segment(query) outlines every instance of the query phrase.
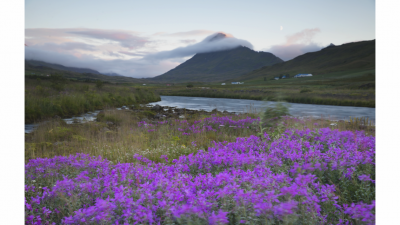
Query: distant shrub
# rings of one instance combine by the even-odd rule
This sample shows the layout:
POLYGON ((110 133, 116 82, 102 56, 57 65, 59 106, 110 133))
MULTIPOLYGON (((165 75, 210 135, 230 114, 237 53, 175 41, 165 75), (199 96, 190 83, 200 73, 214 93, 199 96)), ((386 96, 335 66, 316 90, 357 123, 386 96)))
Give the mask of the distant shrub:
POLYGON ((299 92, 302 93, 312 92, 312 90, 308 89, 303 89, 299 92))
POLYGON ((65 82, 66 80, 62 75, 58 74, 55 74, 51 75, 50 79, 51 83, 51 87, 57 91, 63 91, 65 86, 65 82))
POLYGON ((193 86, 193 84, 188 84, 187 86, 188 88, 192 88, 193 86))
POLYGON ((80 90, 84 92, 89 91, 89 85, 81 85, 80 88, 80 90))
POLYGON ((278 102, 273 106, 268 106, 264 112, 262 116, 262 121, 268 126, 272 126, 272 122, 278 120, 283 116, 287 116, 290 115, 288 106, 282 102, 278 102))
POLYGON ((104 85, 104 84, 101 80, 97 80, 96 83, 96 88, 101 89, 104 85))
POLYGON ((35 90, 37 93, 42 95, 43 93, 44 95, 44 88, 42 86, 38 85, 39 86, 36 86, 35 90))

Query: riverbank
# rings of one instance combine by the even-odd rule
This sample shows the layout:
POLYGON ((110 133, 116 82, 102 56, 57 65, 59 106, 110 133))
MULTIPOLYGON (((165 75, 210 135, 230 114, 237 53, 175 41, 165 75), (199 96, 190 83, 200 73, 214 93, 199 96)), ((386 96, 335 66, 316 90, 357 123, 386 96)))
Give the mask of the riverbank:
POLYGON ((82 82, 74 82, 52 75, 52 78, 48 80, 32 79, 25 78, 25 123, 29 123, 38 122, 50 119, 56 116, 63 118, 67 118, 91 111, 114 107, 120 107, 126 105, 144 104, 161 100, 159 95, 147 89, 122 86, 110 84, 105 84, 101 82, 94 84, 82 82))
MULTIPOLYGON (((214 110, 209 112, 203 110, 199 111, 179 108, 157 106, 141 107, 125 110, 104 110, 99 113, 95 121, 69 124, 60 119, 53 119, 44 124, 39 125, 35 131, 29 134, 25 134, 25 159, 27 160, 39 157, 49 157, 79 153, 84 153, 103 156, 114 162, 133 162, 132 155, 137 154, 144 155, 152 160, 159 161, 160 154, 170 154, 169 158, 176 158, 180 155, 188 153, 194 150, 192 143, 196 143, 197 148, 207 149, 213 145, 213 141, 232 141, 239 137, 244 137, 258 134, 260 130, 258 115, 253 113, 246 113, 236 114, 232 112, 214 110), (240 125, 221 124, 217 121, 242 121, 240 125)), ((316 129, 328 127, 342 131, 349 130, 363 130, 370 135, 375 135, 375 126, 365 120, 360 119, 349 121, 340 120, 336 121, 320 118, 306 118, 300 119, 293 117, 286 117, 283 124, 264 131, 270 134, 292 128, 301 129, 316 129)))
MULTIPOLYGON (((256 100, 238 99, 216 98, 195 97, 177 96, 161 96, 161 101, 152 103, 150 105, 158 104, 162 106, 166 106, 184 108, 195 110, 203 109, 207 111, 210 111, 216 108, 218 111, 239 112, 237 113, 248 112, 256 113, 263 112, 268 107, 273 107, 280 102, 262 101, 256 100)), ((363 117, 375 122, 375 108, 362 107, 344 106, 322 105, 295 103, 284 103, 288 108, 290 115, 297 117, 312 117, 329 119, 334 120, 348 120, 355 117, 359 118, 363 117)))
POLYGON ((231 89, 217 88, 186 88, 162 89, 156 90, 160 95, 171 96, 201 97, 216 98, 244 99, 255 100, 280 101, 284 101, 292 103, 300 103, 309 104, 328 105, 347 106, 366 107, 375 108, 375 96, 374 92, 339 90, 335 91, 317 90, 313 90, 305 88, 293 89, 280 89, 273 90, 265 88, 241 88, 231 89))

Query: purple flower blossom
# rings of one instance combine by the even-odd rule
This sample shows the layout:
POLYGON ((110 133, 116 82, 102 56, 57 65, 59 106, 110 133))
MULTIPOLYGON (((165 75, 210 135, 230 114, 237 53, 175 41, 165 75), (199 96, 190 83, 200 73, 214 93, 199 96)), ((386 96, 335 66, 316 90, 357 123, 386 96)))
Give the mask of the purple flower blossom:
MULTIPOLYGON (((255 136, 237 138, 234 142, 215 143, 206 150, 199 150, 196 154, 182 155, 177 158, 165 155, 160 156, 169 163, 157 163, 140 155, 133 156, 138 162, 111 164, 108 160, 83 154, 31 160, 25 165, 25 173, 26 181, 25 216, 27 224, 53 223, 78 224, 88 223, 99 224, 162 224, 167 221, 198 219, 211 224, 228 224, 228 213, 243 218, 248 218, 242 213, 244 209, 255 221, 269 219, 280 222, 290 215, 302 216, 316 219, 321 224, 346 224, 345 220, 326 221, 328 213, 333 213, 341 218, 349 218, 372 225, 375 219, 375 203, 352 202, 343 206, 335 192, 339 190, 332 183, 322 183, 320 176, 325 173, 343 179, 355 188, 370 188, 374 186, 359 182, 373 181, 369 172, 375 165, 375 138, 366 136, 360 132, 339 131, 323 128, 318 130, 286 130, 277 140, 271 140, 265 132, 262 138, 255 136), (43 185, 43 180, 51 184, 39 189, 31 184, 43 185), (326 204, 331 209, 337 211, 327 212, 326 204), (71 212, 70 207, 76 207, 71 212)), ((186 122, 179 122, 182 133, 209 132, 221 129, 235 129, 228 126, 219 128, 220 125, 251 127, 250 121, 257 122, 252 119, 240 122, 231 118, 207 118, 191 125, 186 122)), ((145 131, 151 126, 141 121, 138 125, 145 131)), ((192 141, 192 146, 196 147, 196 143, 192 141)), ((244 219, 239 223, 247 223, 244 219)), ((155 123, 154 128, 160 125, 155 123)))
POLYGON ((375 183, 375 180, 372 180, 370 177, 370 175, 366 175, 365 174, 358 176, 359 180, 362 181, 372 181, 370 182, 375 183))

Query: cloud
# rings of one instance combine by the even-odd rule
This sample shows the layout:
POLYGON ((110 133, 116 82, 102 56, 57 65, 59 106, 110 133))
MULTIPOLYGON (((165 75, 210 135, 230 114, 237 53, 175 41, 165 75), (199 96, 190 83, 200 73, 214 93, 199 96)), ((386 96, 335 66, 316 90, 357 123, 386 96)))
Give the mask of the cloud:
POLYGON ((270 52, 274 54, 280 58, 285 61, 290 60, 300 55, 304 54, 308 52, 320 51, 323 47, 318 44, 313 42, 313 39, 316 34, 320 32, 320 28, 315 28, 313 29, 305 29, 299 32, 292 35, 287 36, 285 44, 271 46, 269 49, 265 49, 265 51, 270 52))
POLYGON ((121 56, 121 55, 112 51, 106 51, 102 53, 105 55, 106 55, 120 58, 121 56))
POLYGON ((155 63, 151 63, 147 61, 139 59, 132 59, 126 60, 120 59, 106 60, 87 54, 82 54, 76 55, 45 50, 33 47, 32 48, 26 47, 25 50, 25 59, 30 60, 31 59, 73 67, 94 69, 101 73, 112 72, 127 76, 142 78, 143 77, 152 77, 164 73, 180 64, 180 63, 167 60, 155 63))
POLYGON ((184 39, 186 40, 181 40, 179 41, 180 43, 189 44, 195 43, 197 41, 194 39, 184 39))
POLYGON ((69 31, 67 33, 79 35, 102 40, 109 40, 118 42, 122 45, 120 46, 126 47, 131 49, 135 48, 144 47, 149 41, 149 39, 147 38, 134 35, 130 32, 113 30, 88 29, 87 29, 83 29, 85 30, 69 31))
POLYGON ((140 51, 131 52, 125 51, 119 51, 119 53, 120 53, 131 56, 136 56, 134 57, 138 56, 142 57, 146 55, 151 53, 152 52, 140 51))
POLYGON ((289 36, 287 36, 286 46, 287 45, 295 44, 299 42, 303 43, 307 43, 311 42, 313 38, 320 30, 319 28, 316 28, 312 29, 305 29, 299 32, 289 36))
POLYGON ((31 44, 41 44, 50 42, 57 43, 71 42, 82 41, 88 41, 96 44, 95 40, 110 41, 118 43, 120 46, 131 49, 135 49, 144 47, 152 41, 147 37, 138 36, 138 32, 119 30, 94 29, 80 28, 56 29, 52 29, 37 28, 33 29, 25 29, 25 36, 27 41, 31 44))
POLYGON ((193 31, 179 32, 169 34, 165 34, 163 35, 174 36, 184 37, 189 36, 202 36, 211 34, 215 33, 215 31, 207 30, 191 30, 193 31))
POLYGON ((58 44, 54 43, 47 43, 40 45, 39 45, 36 47, 44 48, 49 50, 60 51, 66 50, 67 51, 81 49, 79 50, 94 51, 96 50, 96 46, 79 42, 67 42, 65 43, 58 44))
POLYGON ((231 35, 226 34, 222 33, 216 33, 207 37, 201 42, 184 47, 180 47, 172 50, 167 51, 163 51, 145 56, 145 59, 152 60, 159 60, 176 58, 180 58, 194 55, 198 53, 203 53, 210 52, 227 50, 235 48, 239 46, 245 46, 249 48, 253 49, 253 45, 249 42, 245 40, 235 38, 231 35))

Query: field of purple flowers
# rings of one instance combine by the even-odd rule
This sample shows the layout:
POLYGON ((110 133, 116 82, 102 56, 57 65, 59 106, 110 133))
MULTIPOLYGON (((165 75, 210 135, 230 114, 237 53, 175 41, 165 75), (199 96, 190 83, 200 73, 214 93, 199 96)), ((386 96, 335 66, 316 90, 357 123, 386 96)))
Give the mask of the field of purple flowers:
MULTIPOLYGON (((162 162, 157 162, 141 155, 134 155, 135 163, 113 163, 102 157, 78 153, 74 155, 32 159, 25 165, 25 216, 27 224, 278 224, 375 224, 375 137, 366 135, 363 131, 341 131, 328 128, 298 130, 291 128, 277 135, 267 134, 257 136, 241 137, 232 142, 216 142, 206 150, 201 150, 171 159, 166 155, 161 155, 162 162)), ((173 121, 183 124, 179 129, 181 136, 207 132, 220 132, 224 129, 249 129, 259 120, 249 118, 244 121, 213 117, 189 124, 184 121, 173 121)), ((141 122, 138 126, 148 132, 156 132, 159 126, 141 122)))

